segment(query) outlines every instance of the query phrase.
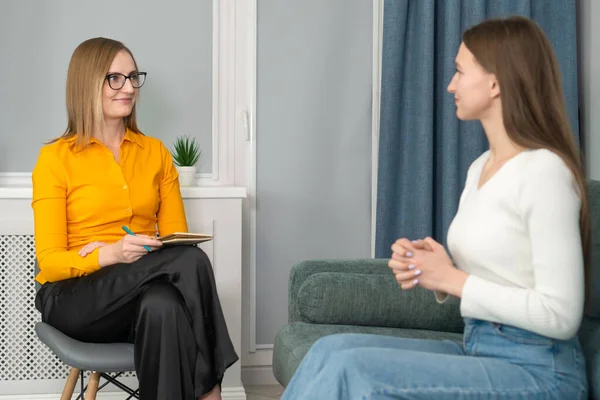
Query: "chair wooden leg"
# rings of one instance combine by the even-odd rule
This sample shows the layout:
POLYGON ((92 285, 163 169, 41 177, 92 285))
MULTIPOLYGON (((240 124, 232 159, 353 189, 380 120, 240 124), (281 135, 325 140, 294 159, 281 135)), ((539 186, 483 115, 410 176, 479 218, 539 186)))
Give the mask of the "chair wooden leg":
POLYGON ((71 368, 69 375, 62 394, 60 400, 71 400, 75 387, 77 383, 80 372, 80 370, 76 368, 71 368))
POLYGON ((88 380, 88 384, 85 396, 85 400, 95 400, 96 398, 96 394, 98 389, 101 373, 99 372, 92 372, 88 380))

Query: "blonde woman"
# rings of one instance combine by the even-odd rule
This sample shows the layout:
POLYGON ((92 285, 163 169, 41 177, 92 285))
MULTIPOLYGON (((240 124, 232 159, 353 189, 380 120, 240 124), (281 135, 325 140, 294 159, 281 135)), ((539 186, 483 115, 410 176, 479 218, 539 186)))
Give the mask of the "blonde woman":
POLYGON ((136 372, 140 385, 140 397, 146 400, 201 399, 220 399, 220 386, 225 370, 238 359, 230 340, 218 297, 210 261, 202 250, 193 246, 162 248, 155 236, 188 230, 177 175, 169 152, 160 141, 143 135, 136 124, 136 101, 147 74, 139 70, 131 52, 120 42, 104 38, 94 38, 81 43, 73 53, 68 70, 66 89, 68 124, 65 134, 42 148, 32 176, 36 252, 40 270, 36 280, 43 285, 36 298, 36 306, 45 321, 75 339, 87 342, 134 342, 136 372), (128 227, 135 235, 126 235, 122 226, 128 227))

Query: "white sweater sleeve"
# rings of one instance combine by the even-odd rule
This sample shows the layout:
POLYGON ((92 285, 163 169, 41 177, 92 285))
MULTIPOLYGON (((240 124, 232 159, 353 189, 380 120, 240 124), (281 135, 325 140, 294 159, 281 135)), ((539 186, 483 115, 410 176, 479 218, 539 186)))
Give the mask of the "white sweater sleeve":
POLYGON ((561 158, 548 151, 541 163, 530 164, 524 173, 517 206, 530 239, 533 270, 535 283, 533 288, 508 287, 470 275, 462 291, 461 310, 462 316, 501 322, 546 336, 558 339, 567 339, 576 334, 582 318, 584 299, 584 267, 579 225, 579 216, 581 204, 572 175, 561 158))

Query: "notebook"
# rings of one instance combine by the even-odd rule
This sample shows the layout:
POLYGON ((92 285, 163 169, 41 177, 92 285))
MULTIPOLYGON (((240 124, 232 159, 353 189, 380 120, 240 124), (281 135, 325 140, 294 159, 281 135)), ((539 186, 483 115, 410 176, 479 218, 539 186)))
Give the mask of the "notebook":
POLYGON ((173 245, 192 244, 196 244, 212 240, 213 239, 212 235, 206 234, 194 233, 190 233, 176 232, 171 234, 156 238, 160 241, 165 245, 173 245))

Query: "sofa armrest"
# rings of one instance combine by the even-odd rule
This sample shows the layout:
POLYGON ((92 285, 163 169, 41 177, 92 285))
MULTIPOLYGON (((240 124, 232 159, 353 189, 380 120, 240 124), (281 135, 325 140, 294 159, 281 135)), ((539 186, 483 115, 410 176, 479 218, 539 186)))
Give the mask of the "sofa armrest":
POLYGON ((464 325, 460 315, 458 299, 450 298, 445 304, 438 304, 432 292, 419 288, 405 291, 400 288, 387 264, 387 259, 357 259, 355 260, 312 260, 301 262, 292 268, 289 281, 289 322, 301 321, 310 323, 327 324, 354 325, 436 330, 451 332, 462 332, 464 325))
POLYGON ((585 357, 587 373, 587 377, 590 394, 590 398, 596 399, 600 399, 600 320, 588 317, 584 317, 578 334, 585 357))

